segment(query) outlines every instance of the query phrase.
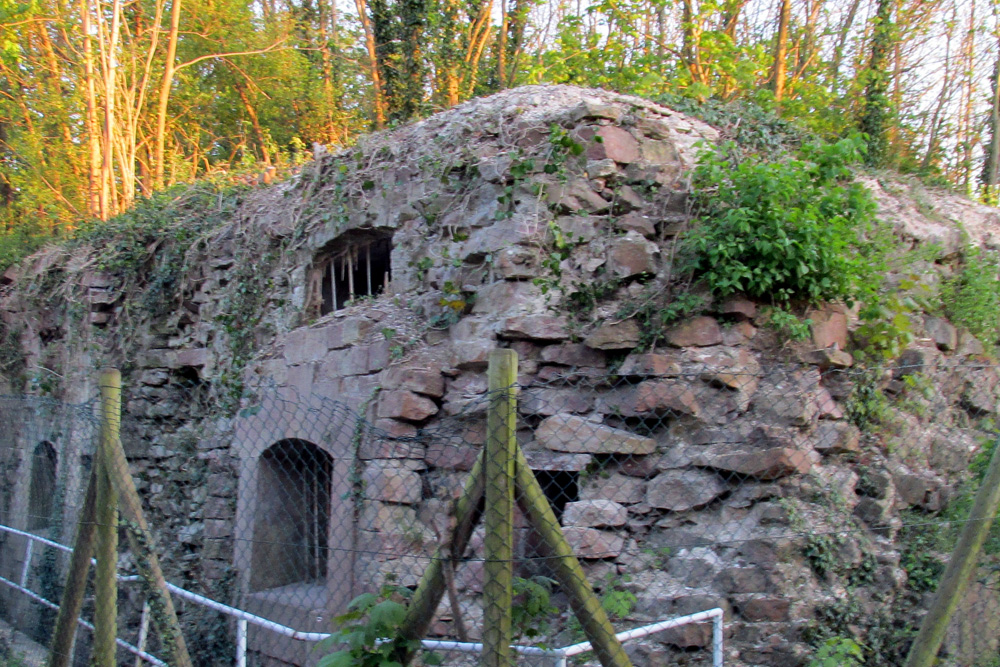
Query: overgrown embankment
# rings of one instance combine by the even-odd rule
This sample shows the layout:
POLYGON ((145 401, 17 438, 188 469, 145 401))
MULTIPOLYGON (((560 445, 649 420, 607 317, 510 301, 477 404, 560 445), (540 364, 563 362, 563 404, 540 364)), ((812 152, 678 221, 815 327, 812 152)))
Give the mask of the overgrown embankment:
MULTIPOLYGON (((531 87, 473 102, 317 160, 288 181, 263 189, 196 185, 156 195, 127 214, 43 250, 5 274, 2 368, 11 388, 79 400, 93 395, 93 368, 110 363, 126 370, 131 455, 173 563, 199 563, 206 585, 241 586, 251 578, 239 550, 254 539, 253 528, 238 523, 234 506, 253 507, 238 471, 251 470, 271 442, 241 441, 239 425, 266 419, 251 390, 270 384, 302 400, 337 400, 408 446, 405 454, 352 447, 352 475, 381 486, 356 518, 407 517, 405 532, 384 523, 357 527, 363 539, 424 551, 435 530, 425 519, 441 509, 480 441, 469 435, 460 452, 445 457, 420 438, 429 430, 463 419, 484 391, 485 356, 498 345, 519 351, 525 444, 546 475, 580 481, 579 502, 612 502, 616 522, 591 526, 582 510, 562 517, 596 580, 612 577, 604 592, 622 623, 645 621, 654 611, 710 602, 725 607, 740 665, 804 664, 828 638, 862 643, 867 664, 893 664, 946 554, 949 532, 997 417, 1000 386, 993 355, 999 332, 995 211, 894 176, 861 171, 859 141, 813 142, 768 117, 721 130, 643 99, 566 87, 531 87), (382 274, 353 272, 374 241, 391 243, 382 274), (562 426, 592 435, 595 443, 575 452, 552 436, 562 426), (608 433, 640 451, 607 451, 608 433), (701 499, 692 503, 670 491, 676 486, 701 499)), ((413 576, 412 555, 393 552, 358 574, 377 584, 389 573, 413 576)), ((699 630, 674 634, 648 650, 680 658, 706 641, 699 630)), ((481 611, 482 598, 471 577, 462 600, 481 611)))

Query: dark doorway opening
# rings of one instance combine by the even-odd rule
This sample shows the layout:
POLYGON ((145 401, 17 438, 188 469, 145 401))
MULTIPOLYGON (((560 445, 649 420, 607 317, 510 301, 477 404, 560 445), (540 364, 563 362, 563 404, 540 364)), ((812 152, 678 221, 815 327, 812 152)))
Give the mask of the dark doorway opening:
POLYGON ((304 440, 290 439, 275 443, 261 455, 258 469, 257 510, 254 519, 254 538, 251 567, 251 590, 258 591, 299 583, 308 583, 324 580, 327 574, 329 521, 332 467, 332 457, 315 445, 304 440))
POLYGON ((28 508, 27 531, 49 529, 56 490, 56 480, 58 456, 54 445, 46 440, 36 446, 32 458, 28 499, 28 508))

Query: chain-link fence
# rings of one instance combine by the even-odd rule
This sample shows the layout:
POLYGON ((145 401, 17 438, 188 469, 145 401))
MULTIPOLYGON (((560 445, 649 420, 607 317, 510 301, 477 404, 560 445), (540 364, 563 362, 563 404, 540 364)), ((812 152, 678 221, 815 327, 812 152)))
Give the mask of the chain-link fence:
MULTIPOLYGON (((418 657, 426 663, 483 664, 476 643, 496 643, 496 606, 511 609, 510 638, 525 649, 514 658, 522 665, 590 661, 620 650, 636 665, 710 665, 723 637, 725 665, 806 665, 819 651, 849 657, 855 641, 868 665, 902 665, 967 513, 996 438, 998 368, 916 360, 879 371, 841 368, 835 349, 815 365, 766 364, 740 352, 632 354, 608 367, 575 365, 586 350, 555 346, 542 366, 509 387, 490 392, 486 377, 408 370, 393 382, 405 391, 369 386, 367 400, 351 405, 265 383, 246 394, 238 408, 225 410, 197 378, 126 376, 120 438, 193 665, 310 665, 350 644, 320 641, 338 627, 355 631, 334 640, 412 633, 429 641, 418 657), (617 633, 692 615, 693 620, 628 639, 622 650, 608 634, 587 653, 578 644, 601 635, 605 617, 617 633), (480 454, 493 437, 512 445, 499 475, 480 454), (488 414, 516 393, 514 420, 494 425, 488 414), (504 600, 504 560, 510 563, 512 600, 504 600), (354 616, 337 621, 354 599, 354 616), (503 505, 504 489, 513 493, 511 509, 503 505), (709 612, 721 609, 721 626, 709 612)), ((0 399, 0 619, 0 664, 43 665, 71 556, 57 545, 73 545, 99 440, 98 404, 69 405, 35 397, 0 399)), ((1000 638, 999 537, 992 534, 946 635, 941 665, 995 665, 1000 638)), ((163 615, 138 577, 146 560, 123 536, 118 559, 118 664, 135 664, 139 653, 167 663, 174 647, 157 629, 163 615)), ((77 634, 74 664, 87 664, 95 643, 85 627, 77 634)), ((96 601, 91 582, 82 600, 81 620, 93 622, 96 601)), ((408 653, 417 647, 396 641, 354 650, 408 653)), ((136 527, 123 508, 122 536, 136 527)))

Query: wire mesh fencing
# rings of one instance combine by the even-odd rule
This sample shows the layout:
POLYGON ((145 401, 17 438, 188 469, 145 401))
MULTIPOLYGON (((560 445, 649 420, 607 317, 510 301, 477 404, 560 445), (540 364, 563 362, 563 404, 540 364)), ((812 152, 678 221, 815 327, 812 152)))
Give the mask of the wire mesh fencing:
MULTIPOLYGON (((582 350, 556 345, 545 359, 524 359, 518 382, 490 392, 485 374, 407 371, 391 390, 372 380, 351 404, 262 382, 229 409, 198 379, 148 373, 126 379, 120 436, 193 665, 311 665, 367 634, 427 638, 425 649, 403 641, 352 647, 354 651, 414 652, 423 663, 484 664, 476 643, 490 643, 498 606, 509 612, 513 644, 535 647, 509 657, 519 664, 597 663, 602 654, 578 646, 598 633, 605 617, 616 633, 721 608, 727 665, 806 665, 820 651, 848 651, 855 641, 868 665, 902 665, 965 519, 996 438, 998 368, 909 359, 879 371, 838 368, 837 358, 809 366, 759 362, 743 351, 632 354, 608 366, 586 364, 582 350), (484 477, 491 405, 515 397, 510 475, 484 477), (491 484, 513 491, 509 532, 493 530, 496 493, 491 484), (491 588, 509 563, 511 597, 491 588)), ((0 571, 1 660, 43 665, 55 615, 43 601, 59 602, 70 555, 22 533, 72 545, 100 430, 96 404, 69 405, 35 397, 0 398, 0 571)), ((1000 534, 993 530, 947 632, 940 664, 987 667, 998 653, 1000 534)), ((124 538, 120 544, 118 611, 118 664, 135 664, 135 650, 170 662, 138 574, 135 550, 124 538)), ((717 632, 710 616, 623 641, 621 651, 634 665, 712 665, 717 632)), ((77 636, 74 665, 91 660, 92 636, 85 628, 77 636)), ((95 597, 88 587, 80 618, 93 622, 95 597)))

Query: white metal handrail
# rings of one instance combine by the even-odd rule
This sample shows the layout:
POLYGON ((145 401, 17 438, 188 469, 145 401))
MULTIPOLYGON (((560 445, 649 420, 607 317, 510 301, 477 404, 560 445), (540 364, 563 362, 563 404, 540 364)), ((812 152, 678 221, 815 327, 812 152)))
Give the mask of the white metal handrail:
MULTIPOLYGON (((234 618, 237 622, 236 667, 246 667, 248 624, 253 625, 292 639, 308 642, 319 642, 331 637, 333 633, 306 632, 295 629, 187 590, 167 582, 168 589, 177 596, 234 618)), ((723 667, 723 630, 724 612, 720 607, 659 622, 617 633, 616 637, 623 642, 648 636, 675 627, 708 621, 713 622, 713 667, 723 667)), ((33 543, 38 542, 65 552, 72 552, 72 548, 31 533, 0 524, 0 530, 27 538, 25 553, 25 564, 22 568, 20 585, 0 576, 0 581, 51 608, 58 609, 58 605, 26 588, 33 543)), ((512 649, 519 654, 552 657, 558 667, 566 667, 568 658, 592 650, 591 642, 583 642, 560 648, 546 649, 533 646, 513 645, 512 649)), ((423 649, 453 652, 478 653, 484 649, 482 643, 424 639, 421 643, 423 649)), ((116 639, 119 646, 158 667, 168 667, 165 662, 144 651, 144 637, 138 648, 120 639, 116 639)), ((127 583, 139 581, 139 575, 118 575, 118 580, 127 583)), ((93 626, 82 619, 77 619, 81 625, 93 631, 93 626)), ((144 605, 142 625, 145 625, 148 606, 144 605)))
MULTIPOLYGON (((9 533, 27 538, 23 564, 21 570, 19 583, 0 576, 0 582, 18 591, 39 603, 51 609, 57 610, 59 605, 30 590, 27 585, 33 551, 33 544, 37 542, 67 553, 72 552, 72 548, 31 533, 0 524, 0 530, 9 533)), ((126 650, 156 667, 169 667, 166 663, 139 647, 133 645, 120 638, 116 638, 116 644, 126 650)), ((77 618, 78 624, 92 632, 95 626, 81 618, 77 618)))

